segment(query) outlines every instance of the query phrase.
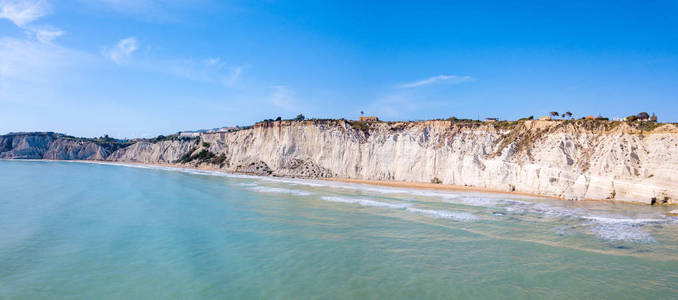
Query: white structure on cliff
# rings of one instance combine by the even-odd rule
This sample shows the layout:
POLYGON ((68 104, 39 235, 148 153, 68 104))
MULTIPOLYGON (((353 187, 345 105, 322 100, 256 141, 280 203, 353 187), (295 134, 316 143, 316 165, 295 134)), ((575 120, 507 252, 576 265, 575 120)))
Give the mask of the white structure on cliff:
POLYGON ((185 131, 183 132, 179 132, 179 137, 184 138, 195 138, 200 136, 200 132, 196 131, 185 131))

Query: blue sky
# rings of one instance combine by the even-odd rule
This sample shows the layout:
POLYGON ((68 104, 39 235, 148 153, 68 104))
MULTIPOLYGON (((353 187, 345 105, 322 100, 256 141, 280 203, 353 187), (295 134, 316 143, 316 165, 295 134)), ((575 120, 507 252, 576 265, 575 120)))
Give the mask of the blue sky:
POLYGON ((678 122, 678 1, 560 1, 551 3, 514 1, 414 2, 317 1, 105 0, 0 0, 0 134, 12 131, 57 131, 79 136, 147 137, 183 130, 249 124, 266 118, 291 118, 300 113, 315 118, 357 118, 361 110, 386 120, 412 120, 450 117, 514 119, 556 111, 572 111, 577 117, 600 114, 610 117, 622 117, 642 111, 657 112, 660 121, 678 122))

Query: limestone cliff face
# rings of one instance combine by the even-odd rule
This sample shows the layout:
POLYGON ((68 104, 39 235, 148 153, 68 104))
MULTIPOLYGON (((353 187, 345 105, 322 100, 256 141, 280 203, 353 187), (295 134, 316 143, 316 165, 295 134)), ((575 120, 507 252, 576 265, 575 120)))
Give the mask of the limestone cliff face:
POLYGON ((86 140, 67 137, 59 134, 49 133, 30 133, 28 134, 12 134, 0 136, 0 158, 7 159, 42 159, 65 160, 101 160, 107 157, 111 152, 103 146, 86 140))
POLYGON ((650 203, 669 203, 678 198, 678 127, 669 124, 656 128, 652 125, 586 121, 533 121, 506 123, 472 123, 440 121, 359 123, 340 120, 308 120, 259 123, 252 128, 228 133, 202 134, 199 140, 169 140, 153 143, 145 141, 121 148, 85 140, 45 134, 0 135, 0 158, 88 159, 127 162, 174 164, 182 166, 217 168, 227 171, 253 174, 318 178, 323 177, 429 182, 435 178, 446 184, 531 193, 568 199, 604 199, 650 203))
POLYGON ((233 171, 242 170, 253 165, 259 165, 272 175, 323 177, 328 176, 363 179, 429 182, 436 177, 445 184, 461 185, 509 191, 517 191, 571 199, 605 199, 640 202, 670 202, 678 197, 678 155, 678 128, 669 124, 646 133, 624 123, 568 122, 532 121, 509 124, 458 123, 443 121, 362 124, 337 121, 278 122, 260 123, 252 129, 228 133, 203 134, 201 140, 210 143, 209 150, 216 154, 224 154, 225 169, 233 171))
POLYGON ((163 141, 155 143, 146 142, 146 141, 136 143, 128 147, 115 151, 105 159, 109 161, 120 162, 129 162, 150 163, 148 164, 158 163, 169 164, 177 162, 183 155, 188 153, 193 149, 194 151, 198 140, 174 140, 172 141, 163 141))

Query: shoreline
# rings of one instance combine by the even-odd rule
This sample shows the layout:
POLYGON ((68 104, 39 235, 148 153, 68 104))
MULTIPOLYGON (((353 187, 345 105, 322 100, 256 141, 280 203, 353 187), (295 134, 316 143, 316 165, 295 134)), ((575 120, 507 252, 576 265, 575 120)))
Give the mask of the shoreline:
MULTIPOLYGON (((92 160, 62 160, 40 159, 2 159, 10 161, 39 161, 62 162, 90 163, 97 164, 122 165, 153 166, 166 167, 185 170, 197 170, 217 172, 232 175, 237 175, 267 178, 283 178, 307 180, 313 180, 333 182, 337 182, 375 186, 424 190, 451 191, 473 193, 482 193, 512 195, 517 195, 538 198, 554 199, 564 201, 571 201, 565 199, 556 197, 516 191, 512 192, 475 187, 439 184, 399 181, 389 181, 333 177, 327 178, 311 178, 284 176, 275 176, 271 175, 267 176, 233 172, 217 168, 209 167, 190 167, 178 164, 164 163, 121 162, 92 160)), ((644 204, 639 202, 614 201, 606 200, 578 200, 582 201, 610 202, 623 203, 644 204)))
POLYGON ((541 198, 545 198, 561 200, 566 200, 561 198, 555 197, 516 191, 512 192, 475 187, 443 184, 437 184, 421 182, 392 181, 361 179, 341 178, 334 177, 330 178, 319 178, 318 180, 348 183, 390 187, 399 188, 410 188, 428 190, 437 190, 446 191, 486 193, 512 195, 517 195, 541 198))
MULTIPOLYGON (((634 201, 619 201, 607 199, 603 199, 599 200, 595 199, 571 200, 559 197, 516 191, 510 192, 506 191, 475 187, 453 185, 426 183, 422 182, 390 181, 360 179, 337 178, 319 178, 318 180, 370 185, 377 186, 381 186, 397 188, 410 188, 426 190, 432 190, 451 191, 473 193, 485 193, 492 194, 515 195, 537 198, 558 200, 561 201, 588 202, 622 204, 626 204, 648 206, 653 206, 646 203, 634 201)), ((675 206, 678 204, 671 204, 667 205, 663 205, 663 207, 668 207, 675 206)))
MULTIPOLYGON (((268 175, 270 176, 255 175, 244 173, 231 172, 226 170, 210 167, 190 167, 178 164, 164 163, 121 162, 93 160, 62 160, 40 159, 0 159, 10 161, 39 161, 62 162, 90 163, 97 164, 122 165, 155 166, 187 170, 197 170, 217 172, 232 175, 237 175, 257 177, 288 178, 295 179, 324 181, 387 187, 426 190, 451 191, 473 193, 504 194, 502 195, 516 195, 546 199, 551 199, 563 201, 588 202, 637 205, 648 206, 654 206, 646 203, 634 201, 619 201, 607 199, 595 199, 569 200, 558 197, 516 191, 510 192, 506 191, 475 187, 417 182, 394 181, 342 178, 335 177, 327 178, 310 178, 268 175)), ((658 207, 673 207, 678 206, 678 203, 666 205, 658 205, 658 207)))

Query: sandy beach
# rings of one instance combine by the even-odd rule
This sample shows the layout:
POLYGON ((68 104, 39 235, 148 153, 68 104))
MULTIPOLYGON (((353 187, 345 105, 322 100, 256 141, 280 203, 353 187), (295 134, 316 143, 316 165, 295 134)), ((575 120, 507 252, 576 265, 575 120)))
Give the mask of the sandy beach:
POLYGON ((440 184, 412 182, 398 181, 390 181, 372 180, 358 179, 336 178, 320 178, 319 180, 335 181, 340 182, 381 186, 401 188, 409 188, 433 190, 455 191, 462 192, 475 192, 484 193, 507 194, 513 194, 527 196, 546 198, 561 199, 560 198, 521 192, 511 192, 475 187, 463 186, 440 184))

